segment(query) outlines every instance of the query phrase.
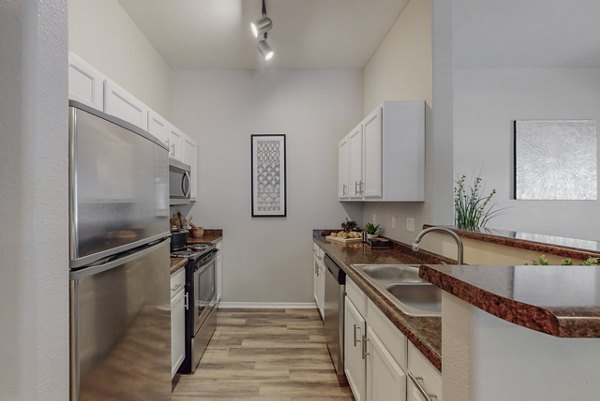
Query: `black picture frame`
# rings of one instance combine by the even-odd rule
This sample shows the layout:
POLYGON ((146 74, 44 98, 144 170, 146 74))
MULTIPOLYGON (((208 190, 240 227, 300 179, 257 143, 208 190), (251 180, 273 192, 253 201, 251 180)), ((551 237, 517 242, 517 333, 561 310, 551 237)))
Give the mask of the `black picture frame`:
POLYGON ((251 134, 251 152, 250 156, 251 162, 251 207, 252 217, 287 217, 287 203, 286 138, 286 134, 251 134))

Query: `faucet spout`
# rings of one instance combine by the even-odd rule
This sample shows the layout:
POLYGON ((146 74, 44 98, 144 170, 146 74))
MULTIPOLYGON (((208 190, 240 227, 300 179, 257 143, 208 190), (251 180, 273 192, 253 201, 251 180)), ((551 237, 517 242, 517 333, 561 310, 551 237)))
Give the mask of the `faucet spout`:
POLYGON ((463 244, 461 238, 453 231, 449 229, 442 227, 435 227, 430 227, 420 232, 416 237, 412 246, 412 250, 416 252, 420 249, 420 242, 424 236, 431 232, 442 232, 450 235, 455 241, 457 245, 457 263, 461 265, 464 264, 463 257, 463 244))

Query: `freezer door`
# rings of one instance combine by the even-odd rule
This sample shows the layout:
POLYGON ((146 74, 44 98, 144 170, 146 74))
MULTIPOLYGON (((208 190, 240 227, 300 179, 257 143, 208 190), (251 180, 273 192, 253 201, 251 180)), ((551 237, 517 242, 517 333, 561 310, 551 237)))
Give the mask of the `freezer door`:
POLYGON ((97 401, 101 400, 122 401, 166 401, 171 399, 171 353, 169 248, 170 239, 102 265, 90 267, 71 273, 70 291, 71 401, 97 401))
POLYGON ((70 106, 70 236, 71 268, 76 268, 162 237, 169 231, 168 152, 155 138, 138 128, 100 112, 70 106))

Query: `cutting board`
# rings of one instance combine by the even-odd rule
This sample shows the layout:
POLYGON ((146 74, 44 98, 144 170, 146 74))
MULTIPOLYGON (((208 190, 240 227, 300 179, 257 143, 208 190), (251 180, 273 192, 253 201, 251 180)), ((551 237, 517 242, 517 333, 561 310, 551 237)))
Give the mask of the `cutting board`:
POLYGON ((360 238, 348 238, 346 239, 337 237, 327 236, 326 235, 326 239, 332 241, 343 243, 345 244, 350 243, 358 243, 362 242, 362 239, 360 238))

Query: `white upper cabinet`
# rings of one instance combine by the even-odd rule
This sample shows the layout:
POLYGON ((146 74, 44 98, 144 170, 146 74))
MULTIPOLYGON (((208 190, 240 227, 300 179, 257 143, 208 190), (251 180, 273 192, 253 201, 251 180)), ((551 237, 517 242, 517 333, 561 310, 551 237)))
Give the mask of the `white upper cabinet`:
POLYGON ((195 200, 197 196, 197 146, 195 141, 184 134, 183 139, 183 163, 188 164, 191 169, 190 196, 191 200, 195 200))
POLYGON ((103 87, 106 77, 99 71, 86 62, 74 53, 69 52, 69 98, 80 102, 100 111, 104 111, 103 96, 103 87))
POLYGON ((182 131, 173 126, 169 126, 169 156, 179 161, 184 162, 184 158, 183 147, 184 144, 183 139, 184 135, 182 131))
POLYGON ((382 158, 383 154, 382 147, 383 138, 382 123, 382 108, 379 107, 366 118, 363 123, 363 133, 364 137, 363 146, 363 175, 364 181, 361 190, 363 197, 368 198, 373 197, 382 198, 382 180, 383 176, 382 169, 382 158))
POLYGON ((397 201, 415 202, 424 201, 425 125, 425 101, 386 101, 371 113, 347 136, 340 143, 340 148, 343 141, 349 141, 348 170, 342 168, 341 152, 339 167, 339 181, 341 182, 348 173, 349 196, 339 196, 340 200, 361 201, 397 201))
POLYGON ((340 199, 344 199, 348 198, 349 194, 349 145, 348 136, 340 141, 338 151, 338 169, 339 173, 338 178, 338 195, 340 199))
POLYGON ((349 198, 362 198, 361 189, 363 184, 362 171, 363 145, 363 128, 361 123, 348 135, 349 147, 349 167, 348 171, 349 179, 348 179, 350 188, 349 193, 349 198))
POLYGON ((169 138, 170 126, 169 122, 157 113, 150 109, 149 108, 148 115, 148 132, 153 135, 168 147, 169 145, 169 138))
POLYGON ((145 104, 114 82, 107 78, 104 89, 104 112, 122 119, 144 130, 148 130, 148 108, 145 104))

